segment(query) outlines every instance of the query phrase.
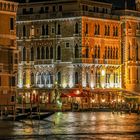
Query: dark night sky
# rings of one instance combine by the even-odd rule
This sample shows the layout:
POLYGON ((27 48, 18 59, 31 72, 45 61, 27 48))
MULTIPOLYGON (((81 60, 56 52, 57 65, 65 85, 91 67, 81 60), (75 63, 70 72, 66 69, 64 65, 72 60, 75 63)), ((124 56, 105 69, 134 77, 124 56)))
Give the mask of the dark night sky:
MULTIPOLYGON (((125 5, 125 1, 127 1, 127 8, 130 9, 135 9, 135 0, 92 0, 95 1, 103 2, 112 3, 114 8, 117 9, 124 9, 125 5)), ((36 2, 47 1, 51 1, 49 0, 29 0, 29 2, 36 2)), ((17 0, 18 2, 23 3, 27 0, 17 0)))
POLYGON ((113 5, 113 7, 121 9, 124 9, 125 7, 125 1, 127 2, 127 8, 130 9, 135 9, 135 0, 102 0, 101 1, 111 2, 113 5))

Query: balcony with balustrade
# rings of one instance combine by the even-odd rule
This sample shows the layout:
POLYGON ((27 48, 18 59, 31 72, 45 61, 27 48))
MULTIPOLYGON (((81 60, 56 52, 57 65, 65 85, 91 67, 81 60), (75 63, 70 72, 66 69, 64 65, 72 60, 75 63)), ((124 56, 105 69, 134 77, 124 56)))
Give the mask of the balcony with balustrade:
POLYGON ((121 60, 117 59, 106 59, 92 58, 74 58, 73 61, 73 63, 80 63, 93 64, 102 64, 115 65, 120 65, 121 64, 121 60))
POLYGON ((81 63, 92 64, 93 62, 93 58, 74 58, 73 61, 73 63, 81 63))
POLYGON ((38 60, 34 61, 34 65, 42 65, 49 64, 53 64, 54 60, 52 59, 47 59, 45 60, 38 60))

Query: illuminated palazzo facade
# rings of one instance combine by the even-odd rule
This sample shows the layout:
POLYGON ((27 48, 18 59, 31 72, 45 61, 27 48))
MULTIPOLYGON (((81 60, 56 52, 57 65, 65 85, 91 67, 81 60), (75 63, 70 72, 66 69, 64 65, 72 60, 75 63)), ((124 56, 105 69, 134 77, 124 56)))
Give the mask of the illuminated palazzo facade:
POLYGON ((49 90, 53 89, 55 84, 59 85, 59 88, 64 89, 75 89, 81 87, 86 89, 89 88, 94 91, 94 89, 122 89, 122 88, 133 91, 139 91, 140 87, 139 62, 140 57, 138 52, 140 46, 139 42, 140 32, 140 18, 138 17, 139 13, 139 1, 137 1, 137 6, 135 10, 112 10, 112 3, 108 3, 90 0, 53 0, 41 2, 42 1, 34 2, 30 0, 19 4, 17 23, 17 41, 20 54, 18 73, 18 82, 19 92, 27 92, 34 91, 47 93, 49 90))
POLYGON ((18 5, 14 2, 9 0, 10 1, 4 0, 0 0, 0 110, 4 110, 5 106, 7 106, 9 110, 12 108, 15 103, 16 87, 17 87, 16 83, 17 79, 18 59, 18 54, 16 42, 16 14, 18 5))

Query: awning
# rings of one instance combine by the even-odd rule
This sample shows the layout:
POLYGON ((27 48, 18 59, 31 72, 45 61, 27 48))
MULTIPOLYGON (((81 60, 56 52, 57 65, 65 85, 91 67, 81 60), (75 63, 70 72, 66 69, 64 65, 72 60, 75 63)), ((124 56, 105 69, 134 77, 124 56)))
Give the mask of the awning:
POLYGON ((67 97, 68 97, 67 94, 62 93, 60 97, 64 98, 67 97))
POLYGON ((69 97, 86 97, 83 92, 82 92, 78 94, 76 92, 75 90, 75 92, 63 93, 61 95, 62 98, 69 97))

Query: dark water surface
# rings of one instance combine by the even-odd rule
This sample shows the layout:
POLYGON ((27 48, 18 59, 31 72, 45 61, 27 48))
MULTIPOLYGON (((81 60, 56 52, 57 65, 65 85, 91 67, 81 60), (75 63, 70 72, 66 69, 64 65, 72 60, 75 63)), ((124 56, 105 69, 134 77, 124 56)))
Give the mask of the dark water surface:
POLYGON ((57 112, 59 113, 56 113, 50 117, 42 121, 36 121, 26 120, 13 122, 11 121, 0 121, 0 139, 5 140, 38 140, 47 140, 45 139, 52 140, 90 140, 94 139, 105 140, 140 140, 140 115, 134 114, 128 115, 130 114, 123 114, 117 113, 113 114, 109 112, 95 112, 97 113, 91 112, 69 112, 63 113, 57 112))

